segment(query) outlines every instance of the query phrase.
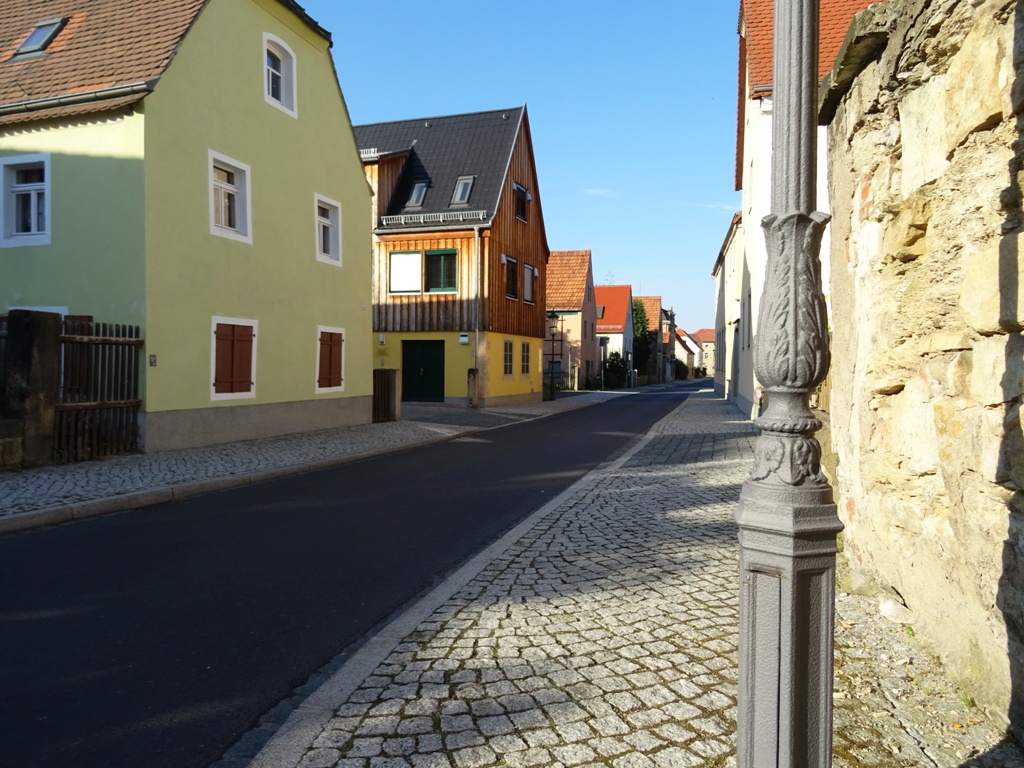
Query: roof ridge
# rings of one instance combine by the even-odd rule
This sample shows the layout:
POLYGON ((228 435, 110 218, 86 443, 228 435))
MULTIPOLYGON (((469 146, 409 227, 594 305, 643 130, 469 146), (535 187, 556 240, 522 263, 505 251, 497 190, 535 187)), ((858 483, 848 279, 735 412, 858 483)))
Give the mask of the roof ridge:
POLYGON ((446 114, 381 121, 370 123, 362 123, 356 124, 356 127, 362 128, 400 123, 428 121, 429 120, 468 117, 479 115, 506 113, 524 109, 525 105, 511 108, 502 109, 482 110, 471 112, 451 114, 446 114))

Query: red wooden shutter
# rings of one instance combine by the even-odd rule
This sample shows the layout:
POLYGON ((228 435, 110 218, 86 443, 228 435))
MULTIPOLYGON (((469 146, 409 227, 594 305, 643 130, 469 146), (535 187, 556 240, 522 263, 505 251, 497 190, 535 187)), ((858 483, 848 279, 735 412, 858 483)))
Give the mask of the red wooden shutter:
POLYGON ((323 388, 340 387, 342 383, 342 354, 343 338, 341 333, 323 331, 320 335, 320 351, 319 358, 318 387, 323 388))
POLYGON ((215 366, 214 389, 216 393, 250 392, 252 388, 252 358, 254 334, 251 326, 218 323, 215 332, 215 366))
POLYGON ((235 332, 233 376, 233 392, 248 392, 252 390, 253 382, 252 357, 253 353, 253 342, 254 336, 252 327, 245 325, 234 325, 235 332))

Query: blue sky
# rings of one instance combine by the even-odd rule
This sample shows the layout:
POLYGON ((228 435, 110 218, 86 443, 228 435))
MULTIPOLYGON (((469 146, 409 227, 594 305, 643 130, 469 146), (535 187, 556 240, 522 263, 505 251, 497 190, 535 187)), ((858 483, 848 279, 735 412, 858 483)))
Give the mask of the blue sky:
POLYGON ((714 326, 713 283, 710 273, 733 213, 741 205, 734 183, 738 3, 733 1, 653 0, 629 4, 607 0, 523 0, 503 4, 488 0, 381 0, 361 3, 303 0, 304 8, 334 36, 333 57, 354 124, 488 110, 528 105, 548 240, 552 250, 591 249, 596 283, 630 283, 635 294, 663 296, 663 304, 675 308, 678 325, 688 331, 714 326))

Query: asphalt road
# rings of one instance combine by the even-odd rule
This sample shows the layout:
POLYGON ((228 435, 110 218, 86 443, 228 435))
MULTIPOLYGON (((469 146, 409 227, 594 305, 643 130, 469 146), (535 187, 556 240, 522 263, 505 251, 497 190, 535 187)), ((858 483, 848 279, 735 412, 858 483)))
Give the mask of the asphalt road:
POLYGON ((683 400, 688 387, 624 397, 600 405, 333 469, 200 497, 172 504, 0 537, 0 767, 204 768, 214 762, 266 712, 345 648, 360 640, 397 610, 594 467, 618 453, 683 400))

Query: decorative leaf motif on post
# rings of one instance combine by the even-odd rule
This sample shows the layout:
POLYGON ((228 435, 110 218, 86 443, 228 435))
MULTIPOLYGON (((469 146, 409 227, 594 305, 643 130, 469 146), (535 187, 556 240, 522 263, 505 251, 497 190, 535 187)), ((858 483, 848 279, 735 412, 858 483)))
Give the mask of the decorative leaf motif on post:
POLYGON ((824 380, 829 364, 827 314, 821 287, 820 264, 818 256, 824 228, 830 217, 818 212, 807 214, 797 212, 782 216, 768 215, 762 221, 768 249, 765 286, 758 325, 763 331, 755 344, 754 355, 755 368, 759 379, 769 392, 773 390, 809 392, 824 380))

